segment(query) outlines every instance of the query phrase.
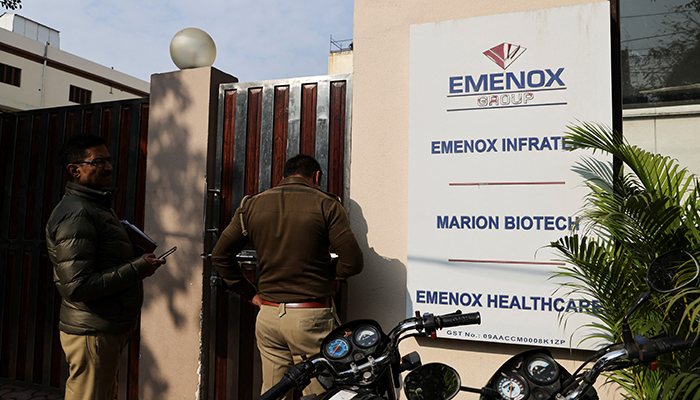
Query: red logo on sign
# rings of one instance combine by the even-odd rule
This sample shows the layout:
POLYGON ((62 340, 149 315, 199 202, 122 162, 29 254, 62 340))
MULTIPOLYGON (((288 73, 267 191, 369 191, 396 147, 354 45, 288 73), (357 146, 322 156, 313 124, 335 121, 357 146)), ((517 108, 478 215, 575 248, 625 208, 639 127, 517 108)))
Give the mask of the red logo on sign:
POLYGON ((522 46, 504 42, 504 43, 497 45, 486 51, 483 54, 500 66, 504 71, 509 66, 521 55, 525 52, 526 48, 522 47, 522 46))

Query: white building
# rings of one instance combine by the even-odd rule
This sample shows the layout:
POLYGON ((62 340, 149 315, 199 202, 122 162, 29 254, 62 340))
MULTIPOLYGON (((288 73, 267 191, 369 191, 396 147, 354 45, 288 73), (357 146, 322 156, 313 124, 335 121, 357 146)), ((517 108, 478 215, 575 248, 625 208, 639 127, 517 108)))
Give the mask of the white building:
POLYGON ((60 50, 60 39, 58 31, 16 14, 6 13, 0 16, 0 76, 0 112, 27 110, 31 109, 120 100, 149 96, 149 83, 66 52, 60 50))

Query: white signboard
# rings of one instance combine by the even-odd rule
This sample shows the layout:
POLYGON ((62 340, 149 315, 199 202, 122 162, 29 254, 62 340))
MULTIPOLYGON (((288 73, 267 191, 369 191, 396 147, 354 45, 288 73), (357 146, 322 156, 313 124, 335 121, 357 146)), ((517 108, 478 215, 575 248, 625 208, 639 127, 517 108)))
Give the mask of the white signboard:
POLYGON ((411 27, 410 58, 409 228, 408 243, 408 316, 416 310, 443 314, 460 309, 464 312, 480 311, 482 325, 442 330, 440 337, 545 346, 591 348, 600 343, 581 340, 592 332, 577 328, 592 321, 592 316, 576 312, 564 325, 560 319, 561 313, 581 307, 594 308, 599 305, 581 298, 569 298, 550 277, 560 264, 552 250, 543 247, 569 233, 586 192, 572 168, 583 153, 566 151, 567 143, 561 138, 567 126, 583 120, 612 125, 609 2, 599 3, 416 25, 411 27))

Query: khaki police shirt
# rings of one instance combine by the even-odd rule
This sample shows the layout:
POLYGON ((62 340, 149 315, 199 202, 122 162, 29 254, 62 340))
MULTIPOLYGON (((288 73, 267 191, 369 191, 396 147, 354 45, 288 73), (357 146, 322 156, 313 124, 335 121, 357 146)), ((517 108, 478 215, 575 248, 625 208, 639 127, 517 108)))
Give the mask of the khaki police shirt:
POLYGON ((257 292, 262 300, 279 303, 302 302, 332 296, 333 292, 331 283, 334 278, 347 278, 361 272, 363 268, 363 253, 349 225, 347 214, 337 198, 312 187, 301 177, 287 177, 278 186, 246 199, 236 211, 230 223, 223 232, 213 251, 212 261, 219 273, 232 290, 251 300, 257 292), (256 251, 260 269, 258 289, 243 276, 235 256, 250 242, 256 251), (339 256, 331 259, 331 251, 339 256))

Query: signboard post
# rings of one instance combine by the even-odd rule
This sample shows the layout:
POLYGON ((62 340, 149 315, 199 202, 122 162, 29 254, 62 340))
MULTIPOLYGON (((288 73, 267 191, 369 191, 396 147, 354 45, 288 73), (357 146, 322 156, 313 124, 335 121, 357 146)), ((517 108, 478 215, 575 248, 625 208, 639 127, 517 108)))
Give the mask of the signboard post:
POLYGON ((567 125, 585 121, 612 124, 609 3, 604 2, 416 25, 411 27, 410 90, 408 253, 408 316, 416 310, 443 314, 457 310, 482 312, 481 326, 444 330, 440 337, 557 347, 593 348, 597 343, 581 340, 591 332, 577 328, 593 320, 588 313, 573 314, 564 325, 560 319, 561 313, 581 308, 594 308, 598 305, 588 299, 568 298, 550 277, 561 264, 546 245, 576 229, 576 216, 586 192, 581 178, 571 170, 584 153, 567 151, 567 144, 562 137, 567 125))

